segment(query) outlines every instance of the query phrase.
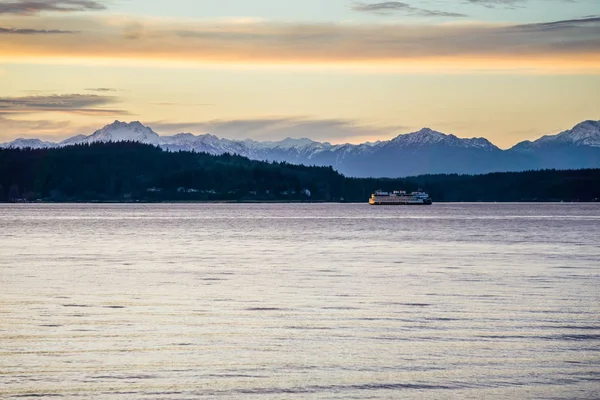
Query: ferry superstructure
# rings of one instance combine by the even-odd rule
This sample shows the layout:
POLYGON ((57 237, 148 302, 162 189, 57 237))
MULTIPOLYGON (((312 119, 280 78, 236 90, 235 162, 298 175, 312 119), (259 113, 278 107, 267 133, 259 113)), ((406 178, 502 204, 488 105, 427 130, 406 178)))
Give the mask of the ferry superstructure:
POLYGON ((420 191, 409 193, 405 191, 393 191, 393 192, 375 191, 369 200, 369 204, 374 205, 432 205, 432 200, 426 192, 420 191))

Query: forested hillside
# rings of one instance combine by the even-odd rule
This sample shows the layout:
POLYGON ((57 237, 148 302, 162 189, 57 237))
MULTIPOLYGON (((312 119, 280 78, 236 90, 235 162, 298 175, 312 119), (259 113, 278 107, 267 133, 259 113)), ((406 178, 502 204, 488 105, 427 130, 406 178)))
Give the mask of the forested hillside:
POLYGON ((429 192, 434 201, 594 201, 600 198, 600 169, 559 171, 551 170, 479 175, 428 175, 399 179, 373 179, 347 178, 328 167, 312 167, 254 161, 240 156, 224 154, 219 156, 189 152, 167 152, 151 145, 128 142, 87 144, 48 149, 0 149, 0 201, 292 201, 339 201, 366 202, 373 190, 416 190, 420 188, 429 192))

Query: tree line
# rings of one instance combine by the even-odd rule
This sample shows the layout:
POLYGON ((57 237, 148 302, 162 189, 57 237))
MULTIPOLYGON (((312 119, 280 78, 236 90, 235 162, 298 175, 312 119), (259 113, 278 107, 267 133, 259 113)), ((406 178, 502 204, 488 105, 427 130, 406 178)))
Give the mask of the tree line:
POLYGON ((440 174, 395 179, 377 178, 351 178, 343 176, 331 167, 302 166, 279 162, 262 162, 231 154, 215 156, 204 153, 188 152, 168 152, 154 146, 131 142, 86 144, 48 149, 0 149, 0 201, 46 201, 69 202, 104 201, 330 201, 365 202, 375 190, 426 190, 435 201, 597 201, 600 197, 600 169, 572 170, 550 170, 472 175, 440 174))

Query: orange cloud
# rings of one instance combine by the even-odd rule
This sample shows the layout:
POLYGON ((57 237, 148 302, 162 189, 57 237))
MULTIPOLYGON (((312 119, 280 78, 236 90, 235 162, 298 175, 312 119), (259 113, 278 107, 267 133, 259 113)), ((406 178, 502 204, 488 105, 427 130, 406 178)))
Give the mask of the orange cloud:
POLYGON ((306 66, 424 71, 482 71, 505 70, 600 73, 600 17, 541 24, 517 25, 487 25, 479 24, 429 25, 286 24, 265 22, 229 23, 195 23, 154 20, 140 22, 92 19, 87 30, 81 20, 68 19, 56 20, 36 20, 40 26, 14 27, 9 29, 66 29, 80 31, 74 35, 0 35, 0 61, 132 64, 183 65, 306 66))

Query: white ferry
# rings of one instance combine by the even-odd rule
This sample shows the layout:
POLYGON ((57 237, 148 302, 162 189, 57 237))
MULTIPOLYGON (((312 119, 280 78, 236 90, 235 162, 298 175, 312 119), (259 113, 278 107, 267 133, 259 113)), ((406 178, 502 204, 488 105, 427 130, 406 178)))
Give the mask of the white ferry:
POLYGON ((413 192, 409 194, 405 191, 395 191, 391 193, 382 191, 376 191, 369 200, 369 204, 374 205, 432 205, 432 200, 428 194, 422 191, 413 192))

